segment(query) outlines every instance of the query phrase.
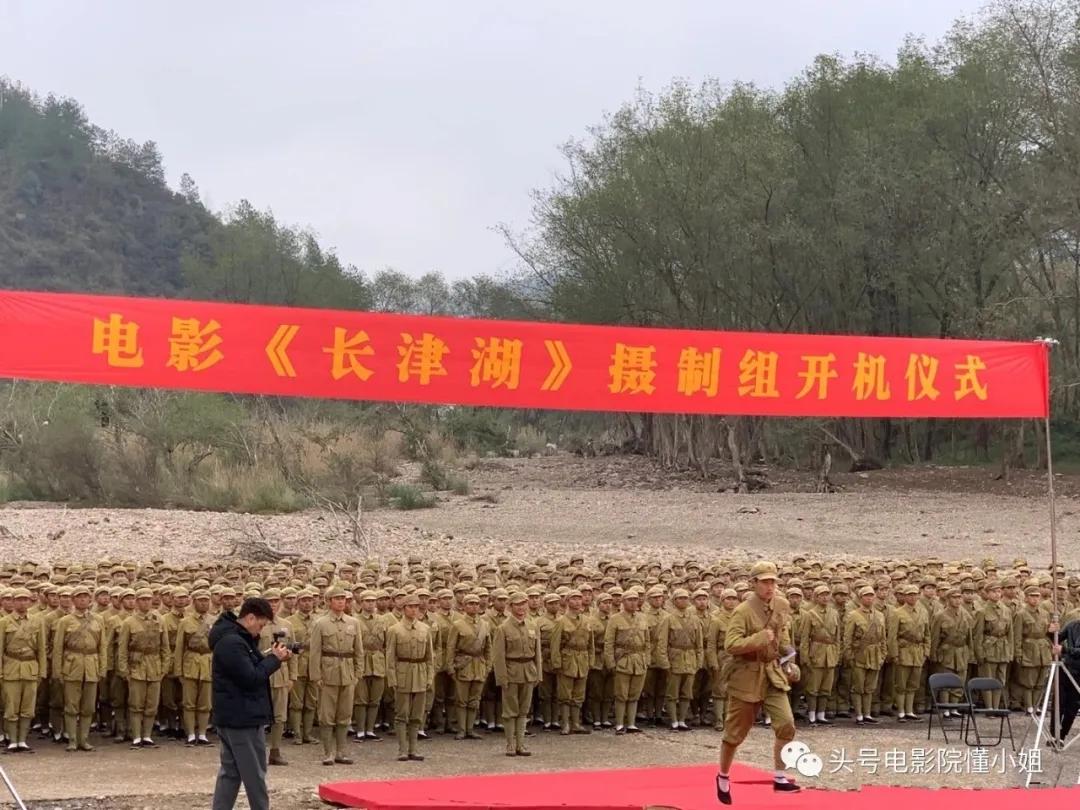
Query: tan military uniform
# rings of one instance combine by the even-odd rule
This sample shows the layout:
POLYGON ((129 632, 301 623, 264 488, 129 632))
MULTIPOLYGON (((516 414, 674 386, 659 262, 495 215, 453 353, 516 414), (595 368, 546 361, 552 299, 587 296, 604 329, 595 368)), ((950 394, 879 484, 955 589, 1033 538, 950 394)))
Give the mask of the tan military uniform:
POLYGON ((873 698, 878 684, 878 679, 887 654, 885 618, 874 607, 866 608, 860 606, 848 611, 845 620, 843 636, 843 660, 851 673, 852 688, 851 692, 857 719, 872 717, 873 698))
POLYGON ((904 604, 897 607, 890 616, 887 628, 887 645, 889 658, 895 661, 895 693, 898 711, 901 719, 906 716, 915 717, 915 698, 920 686, 920 676, 927 657, 929 642, 929 621, 926 613, 921 607, 904 604))
POLYGON ((144 613, 137 611, 121 622, 118 643, 117 673, 128 683, 128 720, 130 732, 134 740, 150 739, 158 709, 162 679, 170 667, 171 651, 168 636, 159 616, 151 611, 144 613))
MULTIPOLYGON (((962 682, 966 681, 968 667, 972 657, 971 638, 973 619, 963 607, 954 608, 947 607, 935 613, 931 621, 929 660, 934 663, 936 672, 950 672, 957 675, 962 682)), ((950 702, 960 702, 964 700, 963 690, 946 690, 946 699, 950 702)))
POLYGON ((448 669, 454 683, 458 739, 474 739, 473 728, 478 715, 483 686, 492 665, 492 631, 486 618, 479 616, 471 617, 462 612, 451 623, 447 638, 446 651, 448 669))
POLYGON ((9 740, 21 747, 27 747, 27 737, 35 711, 38 686, 48 670, 46 628, 40 618, 13 613, 0 620, 0 659, 2 663, 2 671, 6 735, 9 740))
POLYGON ((539 632, 533 620, 527 618, 520 620, 512 616, 496 627, 492 644, 493 667, 496 683, 502 689, 502 715, 508 755, 528 755, 524 738, 534 688, 540 682, 542 675, 542 661, 539 632))
POLYGON ((700 625, 692 608, 682 609, 674 608, 659 621, 656 630, 658 637, 655 647, 654 665, 667 673, 666 696, 666 706, 669 719, 674 728, 688 728, 686 721, 689 713, 694 678, 698 669, 704 662, 704 643, 700 625))
MULTIPOLYGON (((753 724, 760 707, 770 719, 776 739, 787 741, 794 739, 795 730, 792 712, 787 696, 790 687, 779 662, 782 652, 791 647, 790 614, 787 601, 778 595, 767 604, 754 594, 739 604, 731 616, 725 639, 725 649, 733 658, 728 687, 727 709, 723 739, 728 745, 737 746, 742 743, 753 724), (773 631, 774 639, 769 643, 766 633, 767 628, 773 631)), ((770 571, 763 568, 762 573, 769 576, 770 571)))
MULTIPOLYGON (((295 658, 290 657, 271 675, 269 683, 271 696, 272 722, 268 737, 268 743, 271 753, 271 757, 278 760, 276 764, 281 764, 280 748, 288 715, 288 706, 289 696, 296 679, 297 664, 295 658)), ((277 616, 274 621, 267 623, 260 634, 259 645, 261 651, 268 653, 273 645, 275 633, 285 633, 281 643, 288 645, 293 644, 292 625, 287 619, 277 616)))
POLYGON ((614 673, 614 688, 615 724, 617 733, 627 727, 636 728, 637 705, 642 693, 651 658, 651 639, 646 617, 639 612, 629 613, 624 609, 608 619, 604 639, 604 660, 606 668, 614 673))
MULTIPOLYGON (((1011 609, 1001 601, 994 602, 986 599, 976 614, 972 633, 973 653, 979 676, 996 678, 1008 689, 1009 666, 1014 656, 1013 631, 1013 618, 1011 609)), ((983 693, 984 704, 989 708, 997 708, 1001 706, 1003 692, 994 691, 983 693)))
POLYGON ((193 739, 205 739, 211 710, 212 652, 209 645, 208 636, 214 620, 209 613, 202 615, 192 612, 184 617, 177 626, 176 639, 173 658, 174 672, 180 680, 183 729, 189 741, 193 739))
POLYGON ((1023 708, 1030 712, 1037 704, 1038 694, 1045 686, 1052 655, 1051 642, 1049 636, 1050 614, 1040 606, 1034 608, 1025 605, 1015 613, 1013 628, 1017 669, 1017 682, 1023 702, 1023 708))
POLYGON ((357 683, 355 697, 354 724, 358 736, 363 734, 365 738, 377 739, 375 728, 379 709, 387 685, 386 642, 389 626, 384 618, 375 613, 368 614, 362 611, 357 618, 360 623, 363 636, 363 676, 357 683))
POLYGON ((64 729, 69 741, 68 750, 92 750, 88 737, 97 701, 98 686, 104 675, 107 656, 107 636, 103 620, 86 610, 81 614, 76 612, 62 618, 56 623, 53 650, 53 671, 57 673, 63 684, 64 694, 64 729))
POLYGON ((345 759, 348 724, 352 713, 356 683, 364 676, 363 663, 364 657, 362 631, 359 622, 354 618, 345 614, 335 615, 331 612, 314 621, 311 628, 309 674, 312 681, 319 685, 320 693, 318 714, 321 738, 324 750, 324 761, 345 759))
POLYGON ((586 684, 592 663, 594 641, 592 624, 588 616, 581 612, 575 613, 569 611, 557 619, 551 635, 551 662, 557 676, 557 694, 559 706, 561 732, 565 735, 572 733, 588 733, 582 724, 581 715, 585 697, 586 684))
POLYGON ((606 628, 609 616, 596 611, 587 616, 593 632, 593 650, 592 661, 586 687, 586 691, 590 717, 594 728, 610 727, 610 718, 614 699, 614 672, 605 665, 604 656, 604 641, 606 628))
MULTIPOLYGON (((557 700, 557 673, 553 663, 551 649, 551 637, 559 617, 545 611, 534 621, 540 636, 541 652, 543 663, 543 676, 538 689, 538 707, 540 711, 540 717, 545 728, 559 727, 556 716, 557 700)), ((558 602, 558 597, 553 594, 552 598, 558 602)))
POLYGON ((732 658, 724 648, 727 629, 733 610, 729 611, 721 607, 713 613, 707 629, 704 645, 706 664, 711 673, 711 688, 713 703, 714 729, 719 731, 723 729, 726 706, 727 687, 732 658))
MULTIPOLYGON (((435 668, 433 639, 430 628, 422 621, 404 618, 388 629, 386 636, 386 669, 388 685, 395 691, 395 729, 398 739, 398 758, 416 758, 418 733, 425 714, 427 693, 434 681, 435 668)), ((405 604, 410 604, 408 597, 405 604)))
POLYGON ((807 707, 812 720, 819 714, 823 716, 826 710, 828 697, 832 693, 841 653, 842 631, 837 612, 831 604, 822 606, 815 603, 806 606, 801 610, 799 636, 801 642, 799 660, 803 675, 807 707))
POLYGON ((294 744, 314 743, 313 730, 319 696, 319 690, 310 676, 310 638, 311 626, 316 618, 314 613, 305 614, 297 610, 289 619, 295 641, 303 645, 303 650, 293 658, 296 662, 296 677, 289 700, 289 724, 294 737, 294 744))

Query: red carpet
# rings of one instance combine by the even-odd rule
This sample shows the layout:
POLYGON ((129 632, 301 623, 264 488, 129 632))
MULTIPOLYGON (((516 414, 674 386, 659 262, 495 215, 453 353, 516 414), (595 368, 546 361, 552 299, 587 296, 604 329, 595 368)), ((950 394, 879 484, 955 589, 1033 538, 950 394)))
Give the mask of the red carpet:
MULTIPOLYGON (((715 765, 687 767, 486 775, 441 778, 327 783, 318 790, 323 801, 370 810, 464 810, 468 808, 499 810, 638 810, 655 805, 685 810, 716 810, 721 807, 715 796, 715 765)), ((859 791, 804 790, 797 794, 775 794, 771 787, 772 774, 737 765, 732 772, 733 808, 799 808, 809 810, 951 810, 976 801, 979 810, 1009 810, 1032 806, 1044 810, 1075 810, 1080 800, 1080 789, 1072 788, 961 791, 869 786, 859 791)), ((802 779, 803 788, 811 788, 818 780, 802 779)))

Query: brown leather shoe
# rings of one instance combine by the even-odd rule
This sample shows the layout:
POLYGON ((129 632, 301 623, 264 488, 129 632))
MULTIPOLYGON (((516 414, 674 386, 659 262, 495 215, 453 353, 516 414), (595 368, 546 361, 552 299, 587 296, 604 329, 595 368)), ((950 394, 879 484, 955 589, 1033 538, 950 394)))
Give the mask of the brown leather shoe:
POLYGON ((279 749, 271 749, 268 758, 268 764, 271 766, 287 766, 288 764, 287 760, 282 756, 279 749))

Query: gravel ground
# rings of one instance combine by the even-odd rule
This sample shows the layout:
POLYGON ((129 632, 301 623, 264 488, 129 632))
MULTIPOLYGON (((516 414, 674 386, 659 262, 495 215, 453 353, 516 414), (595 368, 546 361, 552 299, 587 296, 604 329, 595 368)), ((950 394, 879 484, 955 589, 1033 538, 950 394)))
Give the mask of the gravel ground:
MULTIPOLYGON (((423 744, 425 763, 396 763, 394 742, 353 744, 355 766, 321 767, 319 746, 284 747, 291 765, 269 771, 277 808, 306 808, 320 806, 314 792, 320 782, 333 780, 413 778, 464 774, 702 764, 715 763, 721 735, 705 728, 685 735, 647 728, 642 735, 617 739, 609 732, 563 740, 556 733, 538 732, 529 743, 535 755, 527 760, 503 757, 502 735, 489 735, 476 743, 459 743, 441 736, 423 744)), ((37 807, 89 810, 177 810, 207 805, 217 769, 217 749, 192 750, 171 741, 152 751, 135 751, 103 741, 93 754, 66 754, 57 746, 42 742, 34 755, 0 756, 0 762, 23 796, 37 807)), ((893 784, 927 787, 1010 787, 1022 783, 1022 774, 999 748, 989 750, 989 773, 979 773, 978 761, 964 745, 944 746, 938 733, 928 744, 924 725, 901 727, 889 722, 876 729, 857 728, 840 720, 832 729, 801 729, 798 738, 823 758, 824 770, 817 779, 800 778, 801 783, 829 789, 854 789, 866 784, 893 784), (900 751, 907 757, 907 765, 885 763, 886 751, 900 751), (914 773, 916 760, 937 765, 923 773, 914 773), (840 749, 852 763, 840 770, 840 749), (928 760, 918 752, 931 749, 928 760)), ((1043 754, 1041 783, 1073 785, 1080 774, 1080 756, 1074 749, 1060 755, 1043 754)), ((760 727, 753 730, 740 752, 740 761, 768 769, 771 757, 771 733, 760 727)), ((1019 746, 1028 723, 1021 717, 1014 724, 1019 746)))

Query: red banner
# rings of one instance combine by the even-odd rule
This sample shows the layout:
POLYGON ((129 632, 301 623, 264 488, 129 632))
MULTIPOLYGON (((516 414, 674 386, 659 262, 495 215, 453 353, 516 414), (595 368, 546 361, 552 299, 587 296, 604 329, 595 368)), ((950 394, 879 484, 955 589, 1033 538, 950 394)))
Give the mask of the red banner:
POLYGON ((1048 349, 1040 343, 727 332, 502 321, 52 293, 0 292, 0 377, 83 383, 309 397, 571 410, 810 416, 897 417, 1043 417, 1048 409, 1048 349))

